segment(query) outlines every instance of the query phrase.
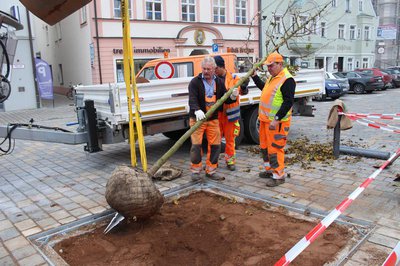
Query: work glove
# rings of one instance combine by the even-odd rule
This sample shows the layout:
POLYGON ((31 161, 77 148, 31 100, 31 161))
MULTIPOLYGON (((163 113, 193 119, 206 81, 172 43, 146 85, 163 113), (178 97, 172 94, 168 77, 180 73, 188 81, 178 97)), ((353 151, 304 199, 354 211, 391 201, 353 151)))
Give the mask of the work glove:
POLYGON ((195 110, 196 120, 197 121, 199 121, 205 119, 206 117, 203 111, 201 110, 197 110, 196 112, 195 110))
POLYGON ((247 78, 247 79, 243 81, 242 85, 239 87, 241 88, 240 91, 240 95, 246 95, 248 94, 248 90, 249 78, 247 78))
POLYGON ((234 88, 232 94, 231 93, 230 97, 232 100, 236 100, 236 99, 239 94, 239 92, 238 88, 234 88))

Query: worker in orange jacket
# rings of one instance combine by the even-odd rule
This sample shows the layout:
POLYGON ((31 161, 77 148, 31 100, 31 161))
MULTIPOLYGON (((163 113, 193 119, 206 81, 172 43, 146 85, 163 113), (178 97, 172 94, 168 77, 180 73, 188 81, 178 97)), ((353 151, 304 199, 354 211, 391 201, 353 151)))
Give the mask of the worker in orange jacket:
POLYGON ((252 76, 253 80, 258 88, 262 90, 259 106, 259 116, 260 126, 259 130, 260 144, 260 149, 264 164, 264 171, 258 175, 263 178, 267 178, 266 186, 273 187, 284 183, 286 175, 284 171, 285 166, 284 161, 284 148, 286 144, 290 126, 295 92, 296 84, 292 76, 287 69, 283 65, 283 57, 279 53, 275 52, 270 54, 264 64, 268 65, 268 70, 271 75, 265 83, 256 75, 252 76))
MULTIPOLYGON (((235 166, 236 160, 235 143, 235 139, 240 133, 240 100, 238 96, 236 101, 230 104, 226 103, 223 106, 223 111, 218 114, 219 125, 220 125, 221 138, 224 137, 226 142, 225 151, 225 161, 229 170, 234 171, 236 167, 235 166)), ((215 74, 225 82, 226 91, 233 87, 240 79, 238 76, 233 74, 226 70, 225 66, 225 62, 223 57, 219 56, 214 56, 216 66, 215 74)), ((247 87, 248 79, 247 82, 243 82, 239 89, 239 95, 246 95, 248 91, 247 87)))

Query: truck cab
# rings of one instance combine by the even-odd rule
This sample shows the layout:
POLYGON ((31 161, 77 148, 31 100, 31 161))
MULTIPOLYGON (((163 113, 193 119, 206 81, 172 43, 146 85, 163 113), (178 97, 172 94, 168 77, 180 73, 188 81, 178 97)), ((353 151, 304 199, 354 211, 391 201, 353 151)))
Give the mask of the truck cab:
POLYGON ((223 57, 225 61, 225 66, 227 70, 233 73, 238 73, 237 64, 237 58, 235 54, 231 53, 222 53, 211 55, 207 54, 205 55, 199 55, 183 57, 154 59, 146 63, 138 73, 136 77, 141 77, 150 80, 154 80, 158 79, 155 73, 155 68, 160 62, 164 62, 166 61, 172 64, 174 68, 174 74, 172 78, 192 77, 198 75, 201 71, 201 63, 206 56, 212 56, 219 55, 223 57))

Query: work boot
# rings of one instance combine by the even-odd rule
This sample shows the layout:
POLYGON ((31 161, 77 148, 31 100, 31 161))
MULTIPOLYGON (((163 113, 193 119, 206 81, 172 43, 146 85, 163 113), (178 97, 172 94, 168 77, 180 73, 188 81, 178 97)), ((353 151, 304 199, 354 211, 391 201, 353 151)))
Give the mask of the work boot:
POLYGON ((217 173, 211 174, 206 173, 206 177, 207 177, 212 180, 217 181, 221 181, 225 180, 225 177, 215 174, 217 173))
POLYGON ((230 171, 235 171, 236 168, 234 164, 228 164, 227 167, 230 171))
POLYGON ((277 179, 275 179, 271 177, 272 178, 267 179, 266 186, 269 187, 273 187, 278 186, 284 183, 285 183, 285 178, 277 179))
POLYGON ((260 172, 259 175, 260 178, 272 178, 273 174, 271 171, 262 171, 264 172, 260 172))
POLYGON ((191 176, 192 181, 197 181, 201 179, 201 177, 199 173, 192 173, 191 176))

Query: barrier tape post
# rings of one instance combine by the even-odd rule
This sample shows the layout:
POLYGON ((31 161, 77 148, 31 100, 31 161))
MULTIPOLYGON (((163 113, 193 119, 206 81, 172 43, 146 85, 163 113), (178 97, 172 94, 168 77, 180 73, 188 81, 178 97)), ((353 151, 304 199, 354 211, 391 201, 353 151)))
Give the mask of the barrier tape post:
POLYGON ((333 152, 335 159, 338 159, 340 154, 340 123, 342 116, 342 114, 341 114, 343 110, 342 109, 339 105, 338 107, 338 120, 335 126, 334 131, 333 148, 333 152))
POLYGON ((366 180, 332 211, 316 226, 304 237, 283 256, 279 261, 275 263, 275 266, 288 265, 305 249, 321 234, 325 231, 325 229, 331 225, 350 205, 368 186, 387 166, 395 161, 399 157, 400 151, 400 147, 389 159, 384 162, 380 168, 375 171, 366 180))
POLYGON ((400 241, 399 241, 393 250, 389 255, 382 265, 383 266, 395 266, 399 264, 400 262, 400 241))

